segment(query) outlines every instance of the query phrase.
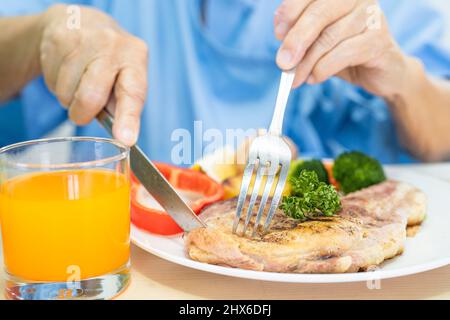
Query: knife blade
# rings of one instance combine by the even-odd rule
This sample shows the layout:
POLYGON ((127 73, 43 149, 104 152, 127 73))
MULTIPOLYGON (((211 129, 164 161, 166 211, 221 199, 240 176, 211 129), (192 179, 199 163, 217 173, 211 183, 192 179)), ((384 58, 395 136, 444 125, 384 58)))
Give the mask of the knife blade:
MULTIPOLYGON (((144 187, 175 221, 184 231, 188 232, 195 228, 206 227, 205 223, 198 217, 179 195, 176 191, 137 145, 130 147, 130 166, 133 172, 136 177, 144 187)), ((112 135, 112 128, 114 120, 111 114, 105 109, 98 114, 97 118, 101 125, 112 135)))

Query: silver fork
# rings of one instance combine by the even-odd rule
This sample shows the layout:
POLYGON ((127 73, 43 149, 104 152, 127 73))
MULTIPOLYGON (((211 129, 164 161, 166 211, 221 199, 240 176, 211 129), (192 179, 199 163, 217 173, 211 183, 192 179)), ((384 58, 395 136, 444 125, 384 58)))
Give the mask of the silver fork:
POLYGON ((267 231, 277 208, 283 191, 287 176, 291 159, 291 152, 289 146, 282 138, 282 128, 285 110, 295 75, 295 69, 282 73, 275 109, 271 124, 268 133, 255 139, 250 146, 248 161, 244 173, 239 194, 236 214, 233 225, 233 233, 237 234, 245 201, 246 201, 253 174, 256 167, 256 175, 244 224, 242 235, 245 235, 252 216, 255 203, 258 197, 264 175, 267 177, 253 228, 252 237, 254 237, 257 231, 272 189, 275 184, 274 193, 272 197, 272 201, 264 225, 263 232, 267 231), (274 181, 278 173, 278 181, 274 181))

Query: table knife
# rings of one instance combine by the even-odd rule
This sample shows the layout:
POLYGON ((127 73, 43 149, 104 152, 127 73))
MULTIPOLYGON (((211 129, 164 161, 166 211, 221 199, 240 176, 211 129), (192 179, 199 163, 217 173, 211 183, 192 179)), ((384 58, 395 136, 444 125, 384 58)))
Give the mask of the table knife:
MULTIPOLYGON (((193 229, 207 226, 200 219, 184 201, 176 191, 137 145, 130 147, 130 167, 136 177, 144 187, 166 211, 184 231, 188 232, 193 229)), ((101 125, 112 135, 112 128, 114 120, 108 110, 103 109, 97 117, 101 125)))

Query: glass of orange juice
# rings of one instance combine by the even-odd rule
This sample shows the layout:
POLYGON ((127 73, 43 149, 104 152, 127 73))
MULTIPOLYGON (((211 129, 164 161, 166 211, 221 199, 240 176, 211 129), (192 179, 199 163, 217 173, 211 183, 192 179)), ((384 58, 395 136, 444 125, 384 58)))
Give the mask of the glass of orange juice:
POLYGON ((6 297, 12 299, 109 299, 119 294, 129 284, 130 228, 130 194, 129 149, 116 141, 108 139, 76 137, 39 140, 16 144, 0 149, 0 219, 6 280, 6 297))

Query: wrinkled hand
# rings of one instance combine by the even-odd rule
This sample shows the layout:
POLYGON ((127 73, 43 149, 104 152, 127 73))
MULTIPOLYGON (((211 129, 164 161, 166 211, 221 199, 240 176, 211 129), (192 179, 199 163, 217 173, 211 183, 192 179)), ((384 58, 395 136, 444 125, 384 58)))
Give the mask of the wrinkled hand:
POLYGON ((354 84, 361 86, 373 94, 388 98, 395 93, 393 88, 402 84, 402 76, 407 57, 403 54, 389 32, 387 22, 376 0, 285 0, 275 12, 275 33, 277 38, 282 41, 277 57, 277 62, 280 68, 287 70, 298 66, 294 86, 299 86, 304 83, 315 84, 323 82, 333 76, 338 76, 354 84))
POLYGON ((114 20, 102 12, 81 6, 81 23, 80 28, 69 28, 67 24, 68 16, 66 7, 62 5, 56 5, 48 10, 43 16, 43 29, 40 50, 41 67, 45 81, 50 91, 55 94, 61 104, 69 110, 69 118, 78 125, 84 125, 92 121, 95 117, 108 102, 111 95, 116 101, 114 113, 115 119, 113 135, 127 145, 133 145, 137 140, 140 124, 140 118, 147 92, 147 80, 148 50, 146 44, 141 40, 121 30, 114 20))

